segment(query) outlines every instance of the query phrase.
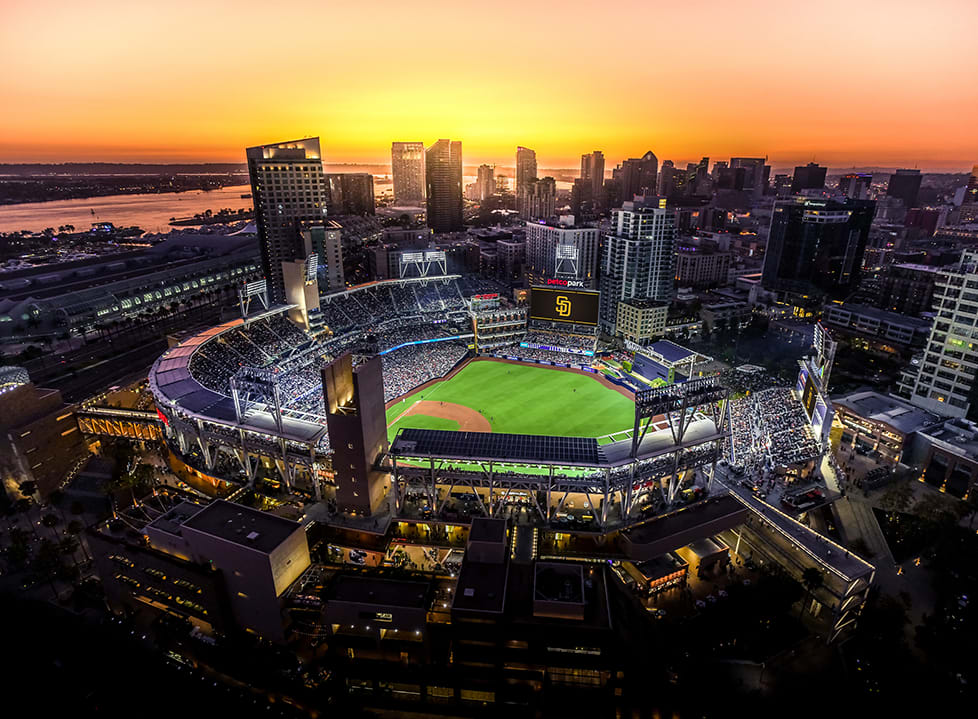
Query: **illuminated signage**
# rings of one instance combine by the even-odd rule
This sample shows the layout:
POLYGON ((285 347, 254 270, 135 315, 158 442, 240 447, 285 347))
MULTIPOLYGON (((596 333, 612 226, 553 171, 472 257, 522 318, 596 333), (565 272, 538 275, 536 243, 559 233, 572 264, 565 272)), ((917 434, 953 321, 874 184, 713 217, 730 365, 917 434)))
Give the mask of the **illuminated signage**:
POLYGON ((567 287, 575 287, 584 288, 584 282, 580 280, 568 280, 553 278, 547 279, 547 285, 567 287))
POLYGON ((557 346, 549 346, 526 342, 520 342, 520 347, 575 354, 584 355, 589 357, 594 356, 594 352, 591 350, 585 350, 573 348, 568 348, 557 346))
POLYGON ((375 621, 382 622, 392 622, 393 618, 393 614, 386 612, 376 612, 374 616, 375 621))
POLYGON ((497 299, 500 295, 497 293, 492 293, 490 294, 481 294, 473 296, 475 299, 484 300, 488 300, 497 299))
POLYGON ((598 292, 556 289, 547 287, 534 287, 531 292, 530 305, 530 319, 573 323, 585 325, 596 325, 598 314, 598 292))

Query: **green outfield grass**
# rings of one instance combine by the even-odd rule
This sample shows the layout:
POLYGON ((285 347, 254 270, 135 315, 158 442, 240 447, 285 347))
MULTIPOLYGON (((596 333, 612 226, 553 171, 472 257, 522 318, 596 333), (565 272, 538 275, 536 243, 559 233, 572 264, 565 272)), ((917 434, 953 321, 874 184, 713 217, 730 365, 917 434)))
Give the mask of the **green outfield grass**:
MULTIPOLYGON (((631 427, 634 415, 634 404, 618 392, 585 375, 537 366, 478 360, 469 364, 453 377, 407 397, 387 410, 387 422, 391 421, 420 399, 457 403, 480 411, 490 422, 493 431, 502 433, 599 437, 631 427)), ((417 427, 412 422, 424 416, 426 420, 447 422, 422 415, 414 415, 400 419, 388 429, 391 437, 402 427, 417 427)), ((449 428, 424 425, 431 428, 444 429, 449 428)))
POLYGON ((406 428, 449 430, 456 431, 460 429, 458 421, 443 418, 430 416, 422 414, 415 414, 403 418, 396 423, 396 429, 406 428))

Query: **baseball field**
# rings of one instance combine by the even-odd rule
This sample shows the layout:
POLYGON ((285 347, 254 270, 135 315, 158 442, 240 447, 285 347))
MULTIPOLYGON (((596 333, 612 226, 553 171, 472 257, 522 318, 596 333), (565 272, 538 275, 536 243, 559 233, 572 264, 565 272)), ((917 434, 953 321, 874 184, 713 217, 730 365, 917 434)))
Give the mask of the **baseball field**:
POLYGON ((631 428, 635 407, 629 398, 592 377, 580 373, 524 364, 481 360, 470 363, 450 378, 406 396, 387 410, 389 436, 393 437, 403 427, 479 431, 537 435, 598 437, 631 428))

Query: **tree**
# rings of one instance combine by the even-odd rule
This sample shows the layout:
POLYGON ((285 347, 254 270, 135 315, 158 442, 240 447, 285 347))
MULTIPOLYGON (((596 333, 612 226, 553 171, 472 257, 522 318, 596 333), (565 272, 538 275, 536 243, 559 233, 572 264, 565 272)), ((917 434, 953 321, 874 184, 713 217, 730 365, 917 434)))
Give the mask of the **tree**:
POLYGON ((25 497, 16 501, 15 506, 18 512, 24 515, 27 520, 30 527, 36 538, 38 537, 36 528, 29 514, 33 508, 33 504, 30 499, 25 497))
POLYGON ((53 529, 59 524, 59 517, 53 513, 47 513, 41 517, 41 523, 46 527, 52 530, 55 537, 55 541, 58 541, 59 534, 53 529))
POLYGON ((804 613, 805 608, 813 594, 824 585, 824 577, 821 571, 814 567, 809 567, 804 570, 802 574, 801 582, 806 591, 805 597, 799 617, 804 613))
POLYGON ((55 489, 48 497, 48 504, 57 509, 63 523, 65 521, 64 514, 62 509, 65 498, 64 492, 59 489, 55 489))
POLYGON ((57 598, 58 594, 54 582, 55 575, 60 564, 60 557, 57 544, 46 538, 40 542, 37 554, 34 561, 34 567, 36 571, 44 577, 51 587, 54 597, 57 598))
POLYGON ((67 526, 67 530, 68 534, 76 538, 79 545, 87 562, 90 558, 83 542, 79 538, 84 529, 84 528, 81 522, 77 520, 71 520, 67 526))
POLYGON ((19 486, 20 493, 26 497, 33 497, 37 492, 37 483, 31 480, 27 480, 20 483, 19 486))
POLYGON ((906 512, 910 507, 914 497, 912 486, 907 481, 899 484, 895 484, 888 488, 882 497, 880 503, 883 509, 889 512, 906 512))
POLYGON ((64 555, 70 558, 75 567, 78 563, 75 554, 79 548, 80 544, 74 536, 65 536, 58 542, 58 548, 62 555, 64 555))

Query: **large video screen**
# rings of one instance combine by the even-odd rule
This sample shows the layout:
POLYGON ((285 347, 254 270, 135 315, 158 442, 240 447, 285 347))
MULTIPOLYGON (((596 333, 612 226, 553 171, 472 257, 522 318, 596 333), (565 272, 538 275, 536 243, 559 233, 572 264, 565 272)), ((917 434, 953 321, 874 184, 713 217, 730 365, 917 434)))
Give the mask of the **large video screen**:
POLYGON ((802 402, 808 419, 811 420, 815 405, 818 398, 818 394, 816 390, 815 384, 811 375, 806 378, 804 389, 802 395, 802 402))
POLYGON ((591 292, 541 287, 533 287, 531 293, 530 318, 539 320, 574 323, 584 325, 596 325, 598 318, 598 301, 599 293, 591 292))

